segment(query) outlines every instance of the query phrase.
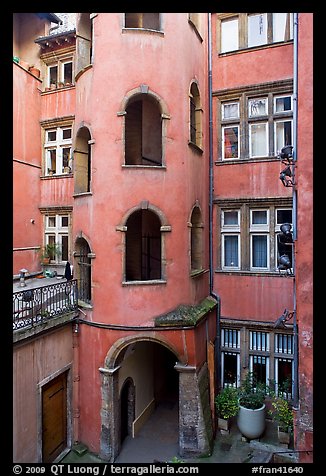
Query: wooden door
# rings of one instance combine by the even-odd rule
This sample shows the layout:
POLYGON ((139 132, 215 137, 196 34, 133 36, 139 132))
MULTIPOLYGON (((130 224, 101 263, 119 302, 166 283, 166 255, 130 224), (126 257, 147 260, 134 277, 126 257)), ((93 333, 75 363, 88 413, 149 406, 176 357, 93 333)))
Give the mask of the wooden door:
POLYGON ((66 448, 67 444, 67 373, 65 372, 54 379, 44 386, 42 392, 42 461, 46 463, 51 462, 66 448))

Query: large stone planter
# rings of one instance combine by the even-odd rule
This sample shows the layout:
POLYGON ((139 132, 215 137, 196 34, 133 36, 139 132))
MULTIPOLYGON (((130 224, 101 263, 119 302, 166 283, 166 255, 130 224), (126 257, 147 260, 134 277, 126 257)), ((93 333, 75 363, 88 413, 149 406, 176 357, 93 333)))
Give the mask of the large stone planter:
POLYGON ((266 424, 265 419, 265 404, 260 408, 255 410, 246 408, 240 405, 239 411, 237 419, 237 424, 239 429, 243 436, 249 439, 255 439, 260 437, 264 433, 266 424))

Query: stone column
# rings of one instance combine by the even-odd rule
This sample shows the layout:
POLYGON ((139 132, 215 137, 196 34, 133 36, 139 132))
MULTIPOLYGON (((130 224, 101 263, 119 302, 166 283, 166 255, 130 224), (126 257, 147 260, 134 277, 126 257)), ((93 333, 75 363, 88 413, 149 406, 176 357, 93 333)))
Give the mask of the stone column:
POLYGON ((210 455, 213 447, 213 432, 212 423, 209 400, 209 384, 207 363, 205 363, 199 371, 196 367, 185 365, 178 363, 174 367, 179 373, 179 450, 180 456, 189 457, 210 455))
POLYGON ((120 447, 120 411, 118 393, 118 372, 120 366, 111 369, 105 368, 98 368, 101 374, 102 382, 101 391, 102 395, 101 416, 100 452, 100 457, 106 461, 113 462, 119 453, 120 447))

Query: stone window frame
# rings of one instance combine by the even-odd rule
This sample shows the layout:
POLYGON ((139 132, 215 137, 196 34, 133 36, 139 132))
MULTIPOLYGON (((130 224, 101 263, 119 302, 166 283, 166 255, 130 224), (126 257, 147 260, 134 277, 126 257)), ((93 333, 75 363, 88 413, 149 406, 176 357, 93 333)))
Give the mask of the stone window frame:
POLYGON ((44 79, 44 91, 48 91, 51 90, 49 79, 49 68, 53 66, 58 66, 58 78, 56 88, 55 86, 54 90, 62 89, 59 87, 59 83, 62 83, 62 88, 75 87, 75 72, 76 50, 75 46, 70 46, 72 47, 63 48, 59 50, 55 51, 55 53, 51 52, 45 53, 40 55, 40 59, 44 62, 44 79), (68 84, 63 84, 62 72, 62 65, 68 62, 72 62, 72 82, 68 84))

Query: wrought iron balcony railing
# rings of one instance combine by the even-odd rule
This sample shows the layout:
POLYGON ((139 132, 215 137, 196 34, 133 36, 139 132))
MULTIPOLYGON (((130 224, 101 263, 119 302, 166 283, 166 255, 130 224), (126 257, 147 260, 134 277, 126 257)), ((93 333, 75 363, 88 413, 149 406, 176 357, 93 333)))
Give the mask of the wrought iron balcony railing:
POLYGON ((13 293, 13 330, 17 330, 29 327, 33 327, 51 319, 74 311, 78 309, 77 280, 67 281, 30 289, 26 289, 13 293))

